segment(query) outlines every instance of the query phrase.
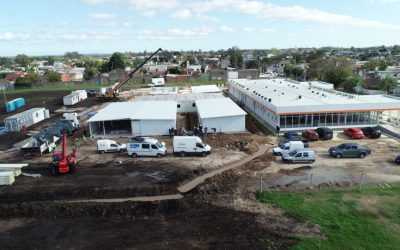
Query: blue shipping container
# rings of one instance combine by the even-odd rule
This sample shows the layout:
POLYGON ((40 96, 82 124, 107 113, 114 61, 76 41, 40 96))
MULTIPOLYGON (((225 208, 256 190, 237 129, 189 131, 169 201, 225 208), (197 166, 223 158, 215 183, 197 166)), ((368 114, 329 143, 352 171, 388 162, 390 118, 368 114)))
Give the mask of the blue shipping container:
POLYGON ((13 101, 9 101, 8 103, 7 101, 6 108, 7 112, 11 112, 15 110, 16 109, 15 106, 15 102, 13 101))
POLYGON ((18 98, 14 100, 15 105, 15 109, 17 109, 25 105, 25 101, 24 98, 18 98))

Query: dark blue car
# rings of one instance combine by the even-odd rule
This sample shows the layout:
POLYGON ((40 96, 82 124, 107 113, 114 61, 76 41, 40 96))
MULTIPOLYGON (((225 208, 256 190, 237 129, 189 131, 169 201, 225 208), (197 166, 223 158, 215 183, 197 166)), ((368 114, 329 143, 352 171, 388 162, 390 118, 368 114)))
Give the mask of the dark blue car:
POLYGON ((290 139, 292 137, 297 137, 299 136, 297 132, 293 131, 288 131, 284 133, 284 137, 288 139, 290 139))
POLYGON ((400 155, 399 155, 395 158, 395 162, 398 164, 400 164, 400 155))

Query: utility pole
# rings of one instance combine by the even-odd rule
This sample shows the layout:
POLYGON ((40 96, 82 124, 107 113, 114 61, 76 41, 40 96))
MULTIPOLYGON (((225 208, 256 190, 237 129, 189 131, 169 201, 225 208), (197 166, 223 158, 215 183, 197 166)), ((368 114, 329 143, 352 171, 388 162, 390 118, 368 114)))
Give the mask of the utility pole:
POLYGON ((7 101, 5 91, 5 89, 3 89, 4 100, 5 102, 5 106, 7 106, 7 101))

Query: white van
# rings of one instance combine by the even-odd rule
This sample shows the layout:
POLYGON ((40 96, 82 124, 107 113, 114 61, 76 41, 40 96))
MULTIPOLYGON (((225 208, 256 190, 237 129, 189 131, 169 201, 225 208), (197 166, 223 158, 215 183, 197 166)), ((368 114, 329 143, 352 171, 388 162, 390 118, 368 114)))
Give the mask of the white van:
POLYGON ((211 147, 203 142, 199 137, 195 136, 175 136, 173 139, 173 148, 174 154, 183 157, 186 155, 197 155, 206 156, 211 153, 211 147))
POLYGON ((289 153, 284 153, 282 157, 283 162, 288 163, 314 163, 315 161, 315 153, 312 149, 308 148, 303 149, 295 150, 294 150, 289 153))
POLYGON ((279 147, 275 147, 273 150, 273 154, 276 155, 283 155, 284 153, 294 151, 292 150, 304 149, 304 143, 301 141, 291 141, 284 144, 279 147))
POLYGON ((97 151, 102 154, 106 153, 107 152, 118 152, 125 151, 126 149, 126 144, 121 144, 113 140, 106 139, 102 139, 97 141, 97 151))
POLYGON ((131 139, 130 139, 127 144, 127 149, 128 155, 133 157, 142 156, 155 156, 159 157, 167 155, 167 151, 165 143, 149 137, 135 137, 131 139))

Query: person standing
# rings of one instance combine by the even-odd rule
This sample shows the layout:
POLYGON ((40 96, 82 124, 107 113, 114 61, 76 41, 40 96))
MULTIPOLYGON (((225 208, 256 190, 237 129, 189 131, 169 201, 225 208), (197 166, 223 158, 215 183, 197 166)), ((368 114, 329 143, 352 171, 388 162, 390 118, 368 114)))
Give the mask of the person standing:
POLYGON ((75 139, 75 148, 79 148, 79 140, 77 136, 75 139))
POLYGON ((82 140, 85 145, 87 141, 87 139, 85 135, 84 133, 82 136, 82 140))
POLYGON ((90 134, 90 138, 89 136, 91 142, 92 142, 93 145, 94 143, 94 136, 91 132, 90 134))
POLYGON ((204 129, 205 136, 207 136, 208 128, 206 126, 204 129))
POLYGON ((279 135, 280 129, 280 127, 278 123, 276 126, 276 134, 279 135))

